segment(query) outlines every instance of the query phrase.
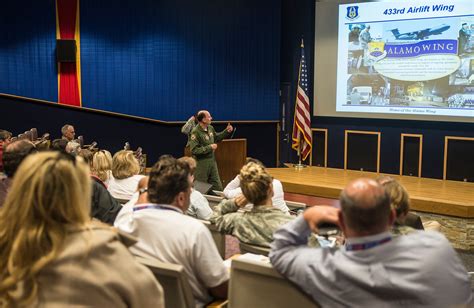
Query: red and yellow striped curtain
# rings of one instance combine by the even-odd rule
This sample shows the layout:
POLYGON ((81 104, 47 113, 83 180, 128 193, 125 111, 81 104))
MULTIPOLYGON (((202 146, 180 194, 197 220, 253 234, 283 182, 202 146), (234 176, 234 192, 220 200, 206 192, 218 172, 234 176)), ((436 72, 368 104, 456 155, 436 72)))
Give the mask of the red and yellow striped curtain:
POLYGON ((64 62, 58 63, 58 103, 67 105, 78 106, 82 106, 81 95, 81 85, 80 62, 80 41, 79 12, 79 0, 56 0, 56 39, 75 39, 77 48, 76 62, 64 62))

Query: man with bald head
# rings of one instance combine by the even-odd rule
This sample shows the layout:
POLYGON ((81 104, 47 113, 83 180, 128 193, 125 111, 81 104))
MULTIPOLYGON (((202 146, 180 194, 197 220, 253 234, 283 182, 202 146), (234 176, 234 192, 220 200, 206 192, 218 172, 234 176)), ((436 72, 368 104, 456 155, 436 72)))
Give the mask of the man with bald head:
POLYGON ((234 128, 228 123, 227 127, 221 132, 217 133, 211 124, 212 122, 212 117, 208 110, 201 110, 196 116, 198 124, 191 132, 189 144, 190 149, 193 156, 196 159, 197 165, 195 172, 195 179, 207 183, 212 184, 212 190, 222 191, 223 190, 216 162, 214 153, 217 148, 217 142, 219 142, 230 135, 234 128))
POLYGON ((382 186, 372 179, 358 179, 348 184, 340 196, 341 209, 323 206, 314 206, 305 211, 302 215, 275 232, 270 258, 275 269, 298 286, 322 307, 346 306, 355 307, 437 307, 468 306, 472 301, 469 276, 453 248, 443 235, 437 232, 416 231, 408 235, 392 238, 390 229, 396 215, 390 207, 389 197, 382 186), (343 248, 307 248, 307 237, 322 223, 333 223, 339 225, 347 239, 343 248))

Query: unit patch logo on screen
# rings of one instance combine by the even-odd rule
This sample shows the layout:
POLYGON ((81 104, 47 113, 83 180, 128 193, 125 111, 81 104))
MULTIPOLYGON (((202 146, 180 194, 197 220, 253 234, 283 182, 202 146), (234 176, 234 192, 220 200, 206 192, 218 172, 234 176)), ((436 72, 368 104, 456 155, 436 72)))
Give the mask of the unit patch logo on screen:
POLYGON ((358 18, 359 17, 359 13, 358 11, 359 7, 357 6, 349 6, 348 8, 347 6, 347 11, 346 18, 350 20, 354 20, 358 18))
POLYGON ((382 42, 372 42, 368 43, 368 59, 376 62, 386 57, 387 53, 384 49, 386 43, 382 42))

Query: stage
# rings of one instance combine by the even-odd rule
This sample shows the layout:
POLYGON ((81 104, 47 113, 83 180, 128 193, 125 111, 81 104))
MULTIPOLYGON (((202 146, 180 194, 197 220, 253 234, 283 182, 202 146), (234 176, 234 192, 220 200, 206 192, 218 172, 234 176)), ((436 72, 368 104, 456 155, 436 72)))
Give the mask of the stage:
MULTIPOLYGON (((395 178, 406 188, 410 195, 412 210, 420 211, 429 213, 453 216, 464 218, 474 218, 474 183, 462 182, 394 175, 386 174, 395 178)), ((375 178, 383 174, 350 170, 315 167, 309 167, 299 170, 292 168, 269 168, 268 170, 271 175, 282 182, 283 186, 285 192, 308 195, 319 197, 337 199, 341 191, 349 181, 361 177, 375 178)))

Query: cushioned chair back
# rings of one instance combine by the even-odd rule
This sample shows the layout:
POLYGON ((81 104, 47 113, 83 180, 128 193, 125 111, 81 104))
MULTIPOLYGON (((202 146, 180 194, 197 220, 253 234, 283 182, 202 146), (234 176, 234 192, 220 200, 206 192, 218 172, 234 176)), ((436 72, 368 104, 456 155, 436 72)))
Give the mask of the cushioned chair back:
POLYGON ((38 139, 38 135, 37 128, 31 128, 30 131, 32 135, 32 140, 34 141, 38 139))
POLYGON ((210 195, 204 194, 204 197, 208 200, 209 204, 210 207, 213 208, 219 204, 224 198, 223 197, 210 195))
POLYGON ((307 205, 305 203, 292 201, 285 200, 285 202, 290 211, 291 214, 296 215, 297 215, 306 208, 307 205))
POLYGON ((289 209, 292 210, 304 209, 306 208, 306 204, 305 203, 292 201, 285 200, 285 202, 289 209))
POLYGON ((199 220, 204 224, 205 224, 208 229, 210 230, 211 234, 216 246, 219 253, 222 258, 225 259, 225 247, 226 243, 225 238, 225 234, 221 233, 217 230, 216 226, 208 221, 203 220, 199 220))
POLYGON ((270 248, 253 245, 247 244, 248 243, 239 242, 239 245, 241 254, 249 253, 258 254, 266 256, 268 256, 269 252, 270 252, 270 248))
POLYGON ((308 308, 313 307, 319 307, 309 297, 298 289, 273 269, 270 263, 254 261, 242 260, 243 256, 232 261, 231 270, 229 292, 229 308, 246 308, 269 307, 275 308, 302 307, 308 308))
POLYGON ((138 261, 148 267, 153 273, 163 288, 165 297, 165 308, 195 308, 195 303, 191 288, 185 274, 183 266, 174 264, 165 263, 140 257, 136 257, 138 261))
POLYGON ((32 135, 31 131, 25 131, 24 136, 25 134, 25 139, 30 140, 28 141, 33 141, 32 135))
POLYGON ((84 145, 84 137, 81 135, 82 136, 78 136, 77 140, 76 138, 77 143, 79 143, 81 147, 81 149, 84 145))

